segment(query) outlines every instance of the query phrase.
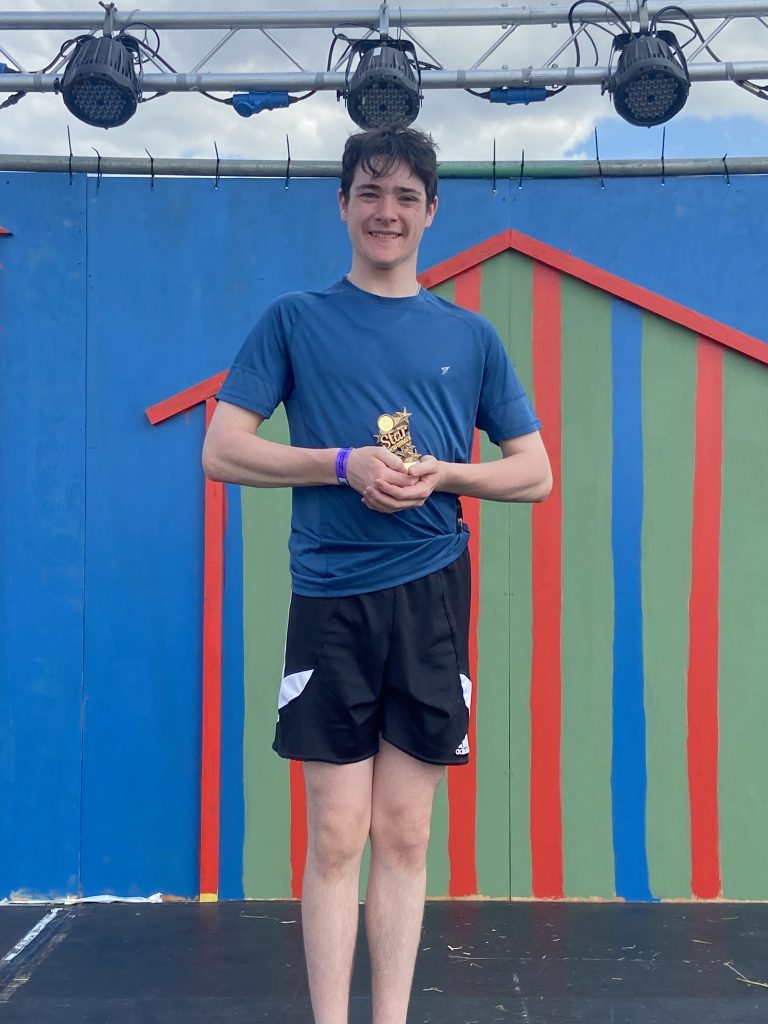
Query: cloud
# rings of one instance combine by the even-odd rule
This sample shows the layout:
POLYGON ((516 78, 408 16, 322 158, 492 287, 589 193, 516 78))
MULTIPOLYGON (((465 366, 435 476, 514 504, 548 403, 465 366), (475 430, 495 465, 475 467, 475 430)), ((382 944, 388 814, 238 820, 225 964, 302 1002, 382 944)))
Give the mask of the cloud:
MULTIPOLYGON (((155 157, 213 157, 215 140, 222 158, 284 159, 288 134, 293 160, 337 159, 350 131, 356 130, 334 93, 325 92, 285 110, 268 111, 243 120, 231 108, 192 94, 172 94, 142 105, 134 118, 123 127, 106 132, 77 122, 54 94, 30 95, 14 107, 0 112, 0 150, 7 153, 67 154, 66 124, 70 125, 75 153, 91 155, 91 146, 105 155, 143 156, 146 147, 155 157)), ((559 159, 574 153, 590 155, 593 127, 616 117, 608 97, 600 95, 599 87, 574 87, 543 102, 522 106, 493 105, 458 90, 428 90, 417 125, 435 136, 442 160, 490 160, 495 139, 498 160, 518 161, 524 148, 527 159, 559 159)), ((718 136, 720 119, 739 117, 761 125, 768 121, 768 105, 730 83, 695 83, 683 114, 711 124, 713 153, 722 149, 718 136)), ((434 28, 418 28, 415 36, 447 67, 471 67, 500 36, 499 28, 434 28)), ((293 64, 258 31, 239 32, 206 66, 204 70, 289 71, 293 64)), ((569 34, 566 26, 555 29, 523 27, 515 31, 487 62, 486 66, 542 66, 569 34)), ((713 42, 716 52, 732 60, 757 60, 768 41, 768 31, 754 20, 735 19, 713 42)), ((0 43, 29 69, 41 68, 55 55, 67 32, 0 32, 0 43)), ((180 71, 193 67, 224 34, 223 31, 162 31, 162 55, 180 71)), ((324 67, 331 35, 327 30, 275 30, 274 34, 302 66, 310 70, 324 67)), ((15 10, 51 11, 50 4, 41 0, 14 0, 15 10)), ((606 63, 610 40, 605 32, 593 30, 602 63, 606 63)), ((314 0, 285 0, 284 8, 316 10, 314 0)), ((190 10, 190 0, 165 0, 163 10, 190 10)), ((457 0, 429 0, 431 8, 455 8, 457 0)), ((56 10, 83 10, 83 0, 69 0, 56 10)), ((572 47, 556 60, 563 66, 573 63, 572 47)), ((582 51, 585 64, 595 59, 585 39, 582 51)), ((214 9, 213 4, 197 0, 198 10, 214 9)), ((675 29, 683 40, 688 32, 675 29)))

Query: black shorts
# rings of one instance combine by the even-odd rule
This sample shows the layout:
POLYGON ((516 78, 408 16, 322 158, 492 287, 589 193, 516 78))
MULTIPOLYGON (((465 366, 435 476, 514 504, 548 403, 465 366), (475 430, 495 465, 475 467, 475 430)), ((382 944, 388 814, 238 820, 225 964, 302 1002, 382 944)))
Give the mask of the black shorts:
POLYGON ((368 759, 378 752, 380 737, 418 760, 439 765, 467 764, 469 751, 467 739, 471 690, 468 655, 470 588, 469 556, 467 551, 454 563, 423 578, 381 591, 339 598, 292 596, 274 750, 285 758, 343 764, 368 759))

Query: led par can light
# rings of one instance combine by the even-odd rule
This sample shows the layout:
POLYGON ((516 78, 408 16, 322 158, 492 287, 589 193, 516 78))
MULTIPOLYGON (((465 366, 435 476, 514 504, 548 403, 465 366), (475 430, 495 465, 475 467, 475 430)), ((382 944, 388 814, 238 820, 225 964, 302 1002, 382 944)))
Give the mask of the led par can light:
POLYGON ((346 93, 347 109, 353 121, 364 130, 403 128, 413 122, 418 115, 421 103, 420 87, 407 52, 414 44, 390 41, 372 42, 357 43, 356 52, 361 53, 360 61, 349 83, 346 93))
POLYGON ((611 76, 609 86, 617 113, 629 123, 640 126, 655 126, 668 121, 682 109, 688 97, 690 82, 686 61, 672 32, 660 32, 655 35, 647 34, 632 37, 625 34, 615 38, 613 47, 620 52, 616 68, 611 76))
POLYGON ((133 54, 119 38, 105 37, 86 37, 78 42, 65 70, 60 87, 65 105, 76 118, 92 126, 107 128, 120 126, 128 121, 136 111, 140 94, 133 54))

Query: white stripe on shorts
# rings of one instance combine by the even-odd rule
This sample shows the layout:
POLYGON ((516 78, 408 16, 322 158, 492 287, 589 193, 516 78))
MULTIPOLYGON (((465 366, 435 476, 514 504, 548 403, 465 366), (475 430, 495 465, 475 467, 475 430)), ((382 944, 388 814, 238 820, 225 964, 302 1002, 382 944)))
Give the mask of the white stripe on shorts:
POLYGON ((467 708, 469 710, 471 705, 472 685, 472 681, 466 676, 460 673, 460 677, 464 701, 467 708))
POLYGON ((309 681, 315 669, 311 669, 291 674, 282 678, 280 689, 278 703, 278 710, 281 709, 291 701, 301 695, 309 681))

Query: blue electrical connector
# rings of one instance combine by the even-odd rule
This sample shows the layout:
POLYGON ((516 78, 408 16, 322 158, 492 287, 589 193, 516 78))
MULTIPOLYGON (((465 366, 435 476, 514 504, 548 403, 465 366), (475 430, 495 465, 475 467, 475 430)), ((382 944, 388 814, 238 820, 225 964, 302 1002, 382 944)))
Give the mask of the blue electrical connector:
POLYGON ((262 111, 289 107, 291 98, 287 92, 253 92, 249 93, 232 95, 232 104, 235 110, 240 116, 249 117, 262 111))
POLYGON ((490 89, 488 98, 491 103, 506 103, 507 105, 518 104, 527 104, 531 102, 537 102, 546 100, 549 95, 545 87, 536 88, 516 87, 499 87, 490 89))

